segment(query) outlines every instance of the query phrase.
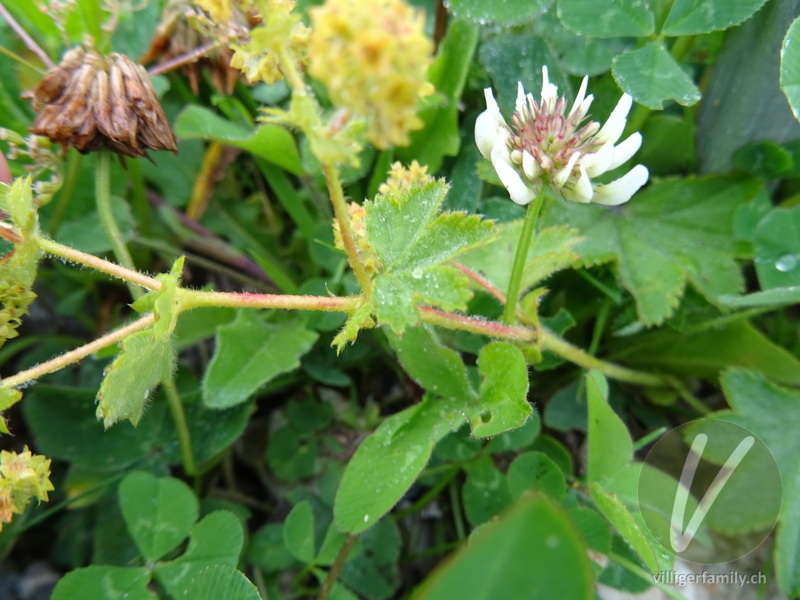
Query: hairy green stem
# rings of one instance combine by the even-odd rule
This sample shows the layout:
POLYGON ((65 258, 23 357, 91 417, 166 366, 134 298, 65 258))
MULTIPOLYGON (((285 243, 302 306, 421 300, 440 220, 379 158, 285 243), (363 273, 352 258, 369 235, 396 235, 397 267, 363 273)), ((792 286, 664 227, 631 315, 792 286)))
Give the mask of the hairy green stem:
POLYGON ((361 297, 355 296, 338 297, 334 296, 290 295, 268 294, 215 292, 180 289, 179 292, 182 311, 203 307, 222 307, 245 308, 305 310, 351 313, 358 305, 361 297))
MULTIPOLYGON (((120 264, 131 271, 135 271, 133 259, 125 243, 120 230, 114 218, 111 206, 110 181, 110 165, 112 156, 110 150, 100 149, 96 156, 95 182, 96 186, 96 204, 101 224, 111 244, 115 257, 120 264)), ((128 281, 127 285, 133 298, 138 299, 143 291, 128 281)))
POLYGON ((59 370, 71 364, 77 363, 82 359, 104 348, 122 340, 129 335, 146 328, 154 323, 155 319, 153 314, 148 314, 140 319, 91 342, 55 358, 18 373, 13 376, 0 380, 0 388, 13 388, 33 381, 45 375, 59 370))
POLYGON ((174 381, 174 377, 170 376, 170 378, 163 383, 165 393, 176 429, 184 470, 188 476, 193 477, 197 475, 197 469, 192 450, 190 434, 185 413, 178 389, 174 381))
MULTIPOLYGON (((369 298, 372 288, 372 281, 359 255, 353 235, 350 217, 339 172, 337 166, 321 156, 317 156, 321 163, 334 213, 338 222, 344 248, 350 265, 353 270, 360 285, 369 298)), ((290 53, 283 48, 280 54, 281 70, 292 89, 294 94, 301 94, 305 95, 310 93, 290 53)))
POLYGON ((494 321, 490 321, 480 318, 443 312, 429 307, 420 307, 420 318, 424 322, 450 329, 467 331, 484 335, 495 338, 508 339, 524 342, 533 343, 537 341, 539 336, 537 330, 531 328, 508 325, 494 321))
POLYGON ((359 283, 366 294, 370 296, 372 288, 372 281, 359 255, 353 235, 350 217, 337 167, 332 164, 323 162, 323 169, 335 215, 338 223, 343 245, 350 265, 354 272, 359 283))
POLYGON ((80 264, 123 280, 151 290, 158 290, 161 286, 161 282, 151 277, 142 274, 134 270, 126 268, 117 264, 77 250, 43 237, 39 237, 37 241, 41 249, 48 254, 62 258, 68 261, 80 264))
POLYGON ((547 330, 543 329, 541 335, 541 341, 543 349, 553 352, 573 363, 586 369, 596 369, 611 378, 630 383, 654 387, 669 387, 670 381, 666 378, 655 374, 634 370, 601 360, 576 347, 547 330))
POLYGON ((542 189, 528 207, 517 247, 506 297, 506 304, 503 319, 504 323, 511 324, 515 322, 517 301, 520 291, 521 281, 536 223, 545 196, 545 189, 543 185, 542 189))

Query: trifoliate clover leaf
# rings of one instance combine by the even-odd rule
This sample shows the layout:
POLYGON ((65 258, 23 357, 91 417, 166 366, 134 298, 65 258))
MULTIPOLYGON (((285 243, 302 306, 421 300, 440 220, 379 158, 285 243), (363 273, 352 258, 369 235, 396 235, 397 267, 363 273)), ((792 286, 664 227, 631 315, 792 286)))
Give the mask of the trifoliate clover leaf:
POLYGON ((372 298, 378 320, 399 334, 419 320, 417 305, 434 305, 446 310, 464 310, 471 296, 467 278, 457 268, 443 264, 465 250, 490 241, 494 236, 495 228, 492 222, 483 220, 480 216, 457 212, 439 213, 447 191, 444 181, 431 180, 421 185, 388 191, 365 204, 365 225, 367 241, 373 248, 384 270, 375 278, 372 298))
POLYGON ((729 178, 707 177, 699 179, 664 180, 640 193, 624 207, 611 209, 565 202, 549 203, 543 218, 547 225, 566 223, 577 228, 584 239, 575 248, 584 266, 615 262, 618 275, 623 285, 635 299, 640 320, 647 325, 658 325, 673 313, 682 297, 687 280, 710 302, 715 303, 720 295, 740 293, 743 288, 742 275, 735 259, 736 241, 733 229, 733 216, 736 208, 756 193, 756 182, 748 183, 729 178))

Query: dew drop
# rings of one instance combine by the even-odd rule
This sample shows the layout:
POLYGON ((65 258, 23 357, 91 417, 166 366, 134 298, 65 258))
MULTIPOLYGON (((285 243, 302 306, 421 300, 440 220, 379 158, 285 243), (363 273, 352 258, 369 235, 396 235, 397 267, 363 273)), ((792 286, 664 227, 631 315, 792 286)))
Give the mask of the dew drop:
POLYGON ((775 266, 779 271, 784 272, 788 272, 793 270, 797 267, 798 263, 798 259, 796 255, 788 254, 781 257, 775 262, 775 266))

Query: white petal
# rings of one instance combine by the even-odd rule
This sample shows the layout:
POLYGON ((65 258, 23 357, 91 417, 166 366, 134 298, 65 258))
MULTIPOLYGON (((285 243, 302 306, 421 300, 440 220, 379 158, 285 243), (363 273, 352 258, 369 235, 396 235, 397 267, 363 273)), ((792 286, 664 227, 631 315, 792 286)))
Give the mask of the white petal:
POLYGON ((616 143, 623 131, 626 123, 626 118, 632 105, 632 97, 626 93, 622 96, 603 127, 600 129, 595 140, 604 142, 609 141, 616 143))
POLYGON ((512 163, 517 165, 521 164, 523 156, 521 151, 517 149, 516 149, 512 151, 511 150, 510 157, 512 163))
POLYGON ((476 144, 484 158, 489 158, 492 149, 499 133, 505 127, 505 122, 499 110, 499 108, 493 96, 491 88, 484 89, 487 106, 487 110, 481 113, 476 120, 475 127, 475 134, 476 144))
POLYGON ((522 83, 518 81, 518 92, 516 100, 515 108, 517 113, 521 115, 524 114, 524 110, 526 105, 526 95, 522 83))
POLYGON ((587 87, 588 83, 588 76, 585 76, 583 79, 576 97, 572 108, 569 114, 569 118, 573 118, 579 111, 584 100, 587 87))
POLYGON ((615 206, 626 202, 647 182, 649 174, 647 168, 642 165, 637 165, 624 176, 608 184, 598 186, 593 189, 595 193, 592 201, 599 204, 611 206, 615 206))
MULTIPOLYGON (((521 205, 525 205, 531 202, 535 196, 534 191, 526 185, 517 171, 510 162, 510 157, 506 147, 505 140, 499 138, 491 154, 491 160, 497 174, 504 186, 507 190, 511 199, 516 203, 521 205)), ((500 137, 507 137, 507 135, 500 137)))
POLYGON ((590 108, 594 98, 592 94, 590 94, 582 101, 581 105, 575 115, 569 115, 577 122, 578 122, 585 118, 590 108))
POLYGON ((617 168, 631 158, 639 149, 642 143, 642 138, 641 134, 637 132, 629 137, 621 143, 614 147, 613 158, 607 170, 611 170, 617 168))
POLYGON ((554 105, 558 98, 557 86, 549 82, 547 66, 543 66, 542 69, 543 81, 541 97, 541 107, 554 105))
POLYGON ((524 150, 522 157, 522 163, 523 171, 528 178, 533 179, 537 178, 541 170, 536 160, 530 152, 524 150))
POLYGON ((560 189, 566 182, 573 171, 574 167, 581 155, 579 152, 574 152, 570 157, 567 165, 557 172, 553 178, 553 183, 560 189))
POLYGON ((574 186, 566 187, 562 188, 561 192, 563 197, 569 201, 581 203, 587 203, 591 202, 594 192, 589 178, 582 164, 580 167, 580 176, 574 186))
POLYGON ((600 149, 593 153, 586 155, 581 162, 586 169, 588 176, 593 178, 607 171, 614 157, 614 146, 612 142, 606 142, 600 149))

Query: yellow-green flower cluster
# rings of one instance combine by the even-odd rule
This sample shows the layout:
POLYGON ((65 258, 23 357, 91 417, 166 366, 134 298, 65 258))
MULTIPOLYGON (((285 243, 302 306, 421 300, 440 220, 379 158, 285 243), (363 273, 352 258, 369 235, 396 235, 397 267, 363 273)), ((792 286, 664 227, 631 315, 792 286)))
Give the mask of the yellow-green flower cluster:
POLYGON ((411 190, 413 188, 420 187, 433 180, 433 177, 427 174, 427 166, 422 166, 414 159, 411 164, 406 168, 398 161, 392 164, 387 181, 379 186, 378 191, 381 195, 394 194, 398 194, 403 191, 411 190))
MULTIPOLYGON (((367 242, 364 222, 365 212, 364 206, 351 201, 347 206, 353 236, 359 255, 359 257, 365 268, 371 274, 377 273, 380 269, 380 262, 371 245, 367 242)), ((341 229, 337 218, 333 221, 335 248, 344 251, 345 249, 341 234, 341 229)))
POLYGON ((49 480, 50 472, 50 460, 42 456, 34 455, 26 447, 21 454, 5 451, 0 452, 0 531, 3 523, 10 523, 14 514, 21 514, 31 499, 36 498, 41 501, 48 501, 47 492, 55 489, 49 480))
POLYGON ((232 4, 231 0, 195 0, 195 4, 200 8, 208 12, 212 19, 216 22, 222 24, 227 23, 231 17, 232 13, 232 4))
POLYGON ((432 43, 424 33, 424 15, 401 0, 328 0, 322 7, 311 9, 312 30, 309 51, 309 74, 325 84, 334 103, 365 119, 368 125, 367 138, 377 147, 383 149, 393 145, 406 145, 409 141, 408 131, 421 128, 423 124, 416 114, 419 99, 433 92, 433 88, 426 80, 426 73, 432 59, 432 43))
POLYGON ((264 9, 259 11, 262 22, 250 32, 250 38, 246 43, 233 45, 235 52, 231 60, 231 66, 242 71, 250 82, 261 81, 270 84, 285 77, 280 68, 281 61, 288 59, 304 63, 308 44, 309 30, 301 21, 300 17, 292 12, 296 3, 292 0, 270 0, 257 5, 265 4, 264 9))

